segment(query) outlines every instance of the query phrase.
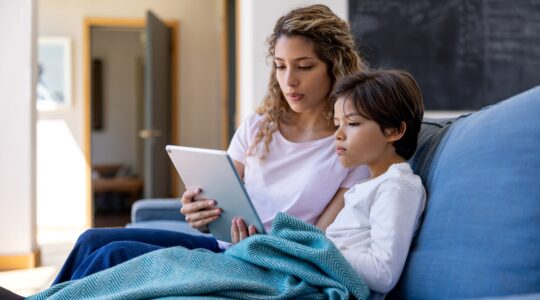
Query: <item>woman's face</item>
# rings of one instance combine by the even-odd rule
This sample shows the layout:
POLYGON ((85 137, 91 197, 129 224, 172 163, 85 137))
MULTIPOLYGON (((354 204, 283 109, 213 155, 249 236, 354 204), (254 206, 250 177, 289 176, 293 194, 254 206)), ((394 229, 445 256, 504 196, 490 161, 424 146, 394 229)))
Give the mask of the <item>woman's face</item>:
POLYGON ((282 36, 276 41, 274 61, 276 78, 288 104, 293 111, 299 113, 316 110, 323 110, 326 106, 331 87, 331 80, 328 75, 327 66, 324 62, 319 59, 315 53, 312 42, 306 40, 301 37, 295 36, 290 37, 282 36))

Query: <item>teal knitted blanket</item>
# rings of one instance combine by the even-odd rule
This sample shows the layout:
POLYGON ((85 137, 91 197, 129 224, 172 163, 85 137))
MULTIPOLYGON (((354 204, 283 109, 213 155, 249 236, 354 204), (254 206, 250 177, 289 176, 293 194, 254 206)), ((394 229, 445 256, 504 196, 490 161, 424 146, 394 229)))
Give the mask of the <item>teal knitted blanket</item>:
POLYGON ((28 298, 31 299, 152 299, 157 298, 180 299, 189 298, 224 299, 368 299, 369 291, 367 287, 337 249, 318 228, 280 212, 274 221, 271 234, 253 236, 230 248, 223 253, 215 253, 205 250, 189 250, 179 247, 169 248, 148 253, 112 268, 105 270, 82 279, 61 283, 28 298))

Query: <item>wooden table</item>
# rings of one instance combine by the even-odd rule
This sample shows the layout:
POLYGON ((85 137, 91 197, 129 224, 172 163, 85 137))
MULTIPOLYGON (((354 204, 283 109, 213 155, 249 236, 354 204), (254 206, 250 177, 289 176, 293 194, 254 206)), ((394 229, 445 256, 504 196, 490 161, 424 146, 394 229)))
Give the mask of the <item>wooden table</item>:
POLYGON ((93 193, 113 192, 129 194, 131 202, 138 200, 141 196, 142 191, 143 187, 143 182, 140 178, 126 177, 114 177, 110 178, 97 178, 92 180, 93 186, 93 193))

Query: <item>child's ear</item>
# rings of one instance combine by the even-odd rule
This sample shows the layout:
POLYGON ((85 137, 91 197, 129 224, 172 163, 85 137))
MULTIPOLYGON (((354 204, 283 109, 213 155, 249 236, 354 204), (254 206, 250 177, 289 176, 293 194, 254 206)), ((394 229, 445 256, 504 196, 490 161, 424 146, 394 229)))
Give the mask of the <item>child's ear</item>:
POLYGON ((406 131, 406 124, 405 122, 401 122, 400 128, 390 128, 385 129, 385 135, 388 142, 394 142, 399 140, 402 138, 406 131))

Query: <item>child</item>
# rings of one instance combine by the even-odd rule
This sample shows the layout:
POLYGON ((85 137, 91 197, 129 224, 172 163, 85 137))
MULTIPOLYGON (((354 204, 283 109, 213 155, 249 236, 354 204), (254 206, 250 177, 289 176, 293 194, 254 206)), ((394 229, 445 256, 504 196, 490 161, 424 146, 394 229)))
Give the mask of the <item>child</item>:
POLYGON ((334 100, 335 146, 340 162, 346 167, 351 168, 366 164, 370 172, 370 178, 355 185, 345 194, 344 207, 326 231, 327 236, 333 242, 375 295, 375 298, 383 298, 395 285, 403 269, 414 233, 419 224, 419 220, 425 205, 425 192, 420 178, 414 174, 406 161, 414 154, 417 144, 417 138, 423 115, 422 97, 417 84, 408 72, 394 70, 379 70, 362 72, 347 76, 336 84, 332 96, 334 100))

